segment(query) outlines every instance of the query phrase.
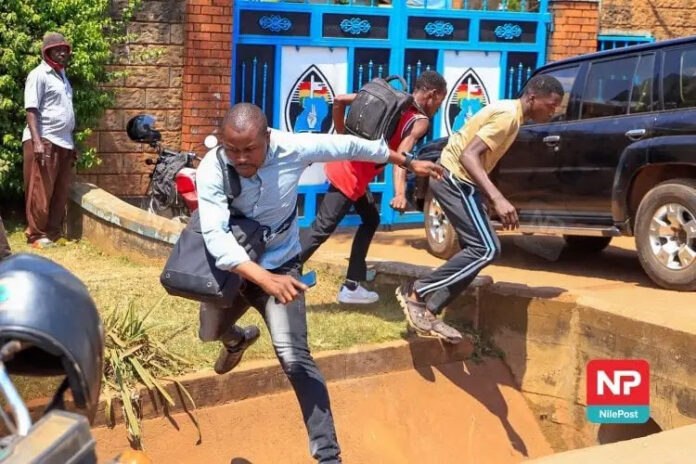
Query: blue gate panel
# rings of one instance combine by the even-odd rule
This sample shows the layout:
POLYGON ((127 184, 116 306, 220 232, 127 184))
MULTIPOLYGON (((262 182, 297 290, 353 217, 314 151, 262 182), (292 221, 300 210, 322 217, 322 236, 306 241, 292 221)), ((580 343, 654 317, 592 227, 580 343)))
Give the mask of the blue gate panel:
POLYGON ((456 19, 444 17, 420 17, 414 16, 409 18, 408 23, 408 39, 425 40, 454 41, 469 41, 470 20, 466 19, 456 19))
POLYGON ((323 14, 322 33, 323 37, 348 38, 388 39, 389 16, 361 15, 361 16, 341 14, 323 14))
POLYGON ((310 36, 310 21, 311 15, 308 13, 294 13, 288 12, 281 15, 262 11, 242 11, 240 17, 241 23, 239 33, 244 34, 282 36, 310 36))
POLYGON ((485 20, 480 22, 480 42, 487 42, 525 43, 532 43, 536 42, 536 38, 537 22, 517 22, 497 21, 485 20))
POLYGON ((390 69, 389 65, 392 52, 388 49, 366 48, 356 48, 354 52, 353 73, 353 91, 355 92, 367 82, 376 77, 387 77, 390 73, 390 69))
POLYGON ((273 112, 275 101, 275 95, 273 82, 275 70, 275 47, 266 45, 238 45, 236 59, 236 76, 235 101, 242 102, 251 102, 262 108, 269 122, 274 121, 273 112))
POLYGON ((506 85, 506 98, 516 98, 523 87, 525 82, 530 78, 533 71, 536 67, 538 57, 536 53, 523 53, 509 52, 507 59, 507 68, 505 77, 506 85))

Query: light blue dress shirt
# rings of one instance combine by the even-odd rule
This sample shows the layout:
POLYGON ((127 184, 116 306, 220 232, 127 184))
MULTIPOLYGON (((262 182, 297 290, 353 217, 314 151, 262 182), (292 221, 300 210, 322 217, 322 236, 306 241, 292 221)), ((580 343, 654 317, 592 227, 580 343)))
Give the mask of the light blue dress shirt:
MULTIPOLYGON (((271 130, 270 142, 265 162, 252 178, 241 177, 241 193, 233 202, 233 207, 245 215, 276 231, 291 214, 297 200, 299 180, 303 172, 311 163, 349 160, 387 163, 389 156, 389 148, 384 140, 370 141, 347 135, 299 134, 271 130)), ((240 246, 229 229, 229 211, 222 183, 222 169, 214 149, 209 151, 198 167, 196 179, 201 228, 207 249, 215 259, 217 268, 229 270, 250 259, 244 248, 240 246)), ((271 239, 266 245, 266 250, 259 263, 265 269, 275 269, 300 253, 299 229, 296 217, 291 226, 284 232, 271 239)))

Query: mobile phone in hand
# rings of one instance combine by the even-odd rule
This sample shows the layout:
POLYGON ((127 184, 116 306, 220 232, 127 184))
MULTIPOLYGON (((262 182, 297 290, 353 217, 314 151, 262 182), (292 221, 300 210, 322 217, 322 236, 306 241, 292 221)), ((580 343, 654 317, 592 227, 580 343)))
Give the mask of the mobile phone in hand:
POLYGON ((311 288, 312 287, 316 285, 316 274, 315 270, 305 274, 301 276, 298 280, 306 285, 311 288))

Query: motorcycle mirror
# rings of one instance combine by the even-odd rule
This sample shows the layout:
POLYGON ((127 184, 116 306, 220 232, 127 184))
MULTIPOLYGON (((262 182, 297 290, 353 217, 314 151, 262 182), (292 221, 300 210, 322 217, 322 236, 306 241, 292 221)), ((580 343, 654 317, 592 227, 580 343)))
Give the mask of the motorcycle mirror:
POLYGON ((206 137, 204 141, 204 144, 209 150, 218 146, 218 140, 216 136, 211 134, 206 137))

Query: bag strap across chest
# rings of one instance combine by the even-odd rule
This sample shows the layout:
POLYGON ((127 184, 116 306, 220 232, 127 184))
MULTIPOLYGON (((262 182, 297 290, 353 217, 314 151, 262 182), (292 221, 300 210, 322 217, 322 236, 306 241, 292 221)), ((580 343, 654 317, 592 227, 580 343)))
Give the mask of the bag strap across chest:
MULTIPOLYGON (((241 181, 239 175, 234 167, 227 163, 224 152, 221 147, 217 150, 216 155, 221 167, 223 182, 223 189, 227 198, 228 206, 231 217, 240 217, 245 216, 233 206, 233 200, 241 194, 241 181)), ((297 200, 290 214, 275 231, 271 232, 270 227, 262 225, 267 230, 263 241, 267 242, 271 240, 276 236, 288 230, 297 215, 297 200)))

